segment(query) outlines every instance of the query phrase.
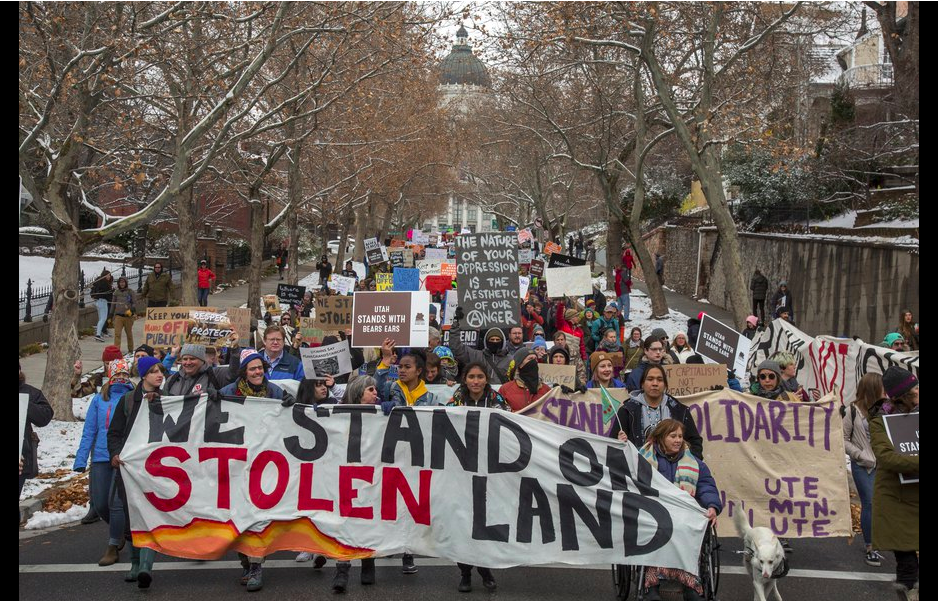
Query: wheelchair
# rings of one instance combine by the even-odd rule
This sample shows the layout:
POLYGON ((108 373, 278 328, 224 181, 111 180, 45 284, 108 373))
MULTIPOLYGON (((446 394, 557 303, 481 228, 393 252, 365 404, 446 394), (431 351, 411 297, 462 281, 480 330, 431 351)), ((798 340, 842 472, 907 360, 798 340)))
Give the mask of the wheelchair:
MULTIPOLYGON (((699 558, 699 575, 703 588, 703 597, 708 601, 715 601, 720 579, 720 545, 716 530, 711 524, 707 530, 704 537, 699 558)), ((635 601, 642 601, 644 597, 645 566, 638 566, 615 564, 612 567, 613 582, 617 601, 626 601, 633 587, 635 590, 635 601)))

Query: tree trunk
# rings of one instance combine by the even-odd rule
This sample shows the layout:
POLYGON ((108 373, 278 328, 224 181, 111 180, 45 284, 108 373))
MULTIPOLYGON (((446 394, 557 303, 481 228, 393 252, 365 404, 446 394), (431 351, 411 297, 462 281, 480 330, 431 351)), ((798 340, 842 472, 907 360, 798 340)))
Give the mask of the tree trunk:
MULTIPOLYGON (((55 231, 55 261, 52 272, 53 308, 49 321, 49 345, 43 382, 32 382, 36 387, 42 389, 54 412, 55 419, 65 421, 75 421, 70 390, 70 382, 73 364, 80 356, 77 328, 79 311, 78 299, 79 258, 82 250, 77 232, 66 226, 55 231)), ((89 366, 100 357, 87 357, 85 363, 89 366)))
POLYGON ((290 165, 288 176, 289 203, 294 209, 289 211, 287 218, 288 228, 288 234, 290 241, 288 253, 288 275, 287 282, 291 285, 296 285, 298 280, 298 210, 302 196, 303 180, 302 171, 300 167, 301 163, 302 143, 298 141, 289 152, 290 165))
POLYGON ((367 203, 367 208, 365 207, 355 213, 355 241, 352 258, 354 261, 363 262, 364 252, 363 240, 366 233, 366 222, 370 221, 371 208, 370 203, 367 203))
POLYGON ((611 280, 608 276, 613 273, 613 268, 621 264, 621 253, 623 233, 623 222, 607 209, 607 214, 608 228, 606 234, 606 263, 607 285, 611 280))
POLYGON ((197 294, 198 282, 197 278, 198 260, 196 239, 197 233, 194 211, 194 185, 188 192, 177 196, 176 203, 179 229, 178 236, 182 278, 179 297, 182 306, 197 306, 197 294))
POLYGON ((350 227, 349 221, 354 217, 355 210, 350 207, 347 213, 343 216, 337 251, 337 256, 334 270, 337 272, 341 271, 344 267, 348 234, 350 227))
POLYGON ((247 303, 252 315, 258 319, 262 318, 260 303, 264 240, 265 234, 264 206, 255 189, 250 196, 251 224, 250 238, 251 258, 247 303))
POLYGON ((291 285, 297 285, 298 277, 298 212, 294 210, 287 215, 288 234, 290 241, 288 252, 288 272, 287 283, 291 285))

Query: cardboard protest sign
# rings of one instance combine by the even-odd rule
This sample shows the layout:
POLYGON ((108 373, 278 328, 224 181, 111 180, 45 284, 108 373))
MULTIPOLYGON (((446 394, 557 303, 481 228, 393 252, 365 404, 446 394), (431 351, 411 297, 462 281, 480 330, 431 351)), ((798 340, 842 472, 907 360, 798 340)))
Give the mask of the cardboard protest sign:
POLYGON ((317 318, 313 317, 300 317, 300 321, 299 332, 302 336, 302 341, 311 344, 321 344, 324 337, 335 333, 332 331, 327 331, 322 329, 317 322, 317 318))
POLYGON ((559 252, 555 252, 550 255, 547 267, 551 268, 560 267, 565 267, 582 266, 587 264, 585 259, 578 258, 571 256, 560 254, 559 252))
POLYGON ((316 325, 323 330, 327 332, 336 332, 345 330, 351 328, 352 322, 352 298, 348 296, 322 296, 315 299, 315 311, 316 325))
POLYGON ((277 297, 282 304, 293 305, 302 302, 306 289, 305 286, 295 286, 284 284, 278 284, 277 291, 277 297))
POLYGON ((338 376, 352 372, 351 357, 347 339, 330 345, 310 348, 301 348, 300 351, 306 379, 314 379, 323 378, 327 375, 338 376))
POLYGON ((457 278, 457 273, 456 264, 453 262, 445 262, 441 264, 440 275, 448 276, 452 278, 457 278))
POLYGON ((711 390, 713 386, 717 385, 725 387, 728 385, 726 367, 720 364, 672 364, 664 366, 668 382, 668 394, 675 396, 685 396, 711 390))
POLYGON ((236 333, 226 311, 220 310, 213 311, 201 310, 190 310, 190 321, 191 325, 185 336, 185 343, 199 344, 208 347, 238 347, 240 339, 240 333, 236 333))
POLYGON ((154 348, 169 348, 182 345, 186 334, 193 324, 190 320, 189 307, 167 307, 163 308, 148 308, 146 320, 144 324, 144 343, 154 348))
POLYGON ((579 353, 581 340, 580 337, 574 335, 566 332, 563 332, 568 350, 572 351, 574 353, 579 353))
POLYGON ((539 277, 543 276, 545 265, 542 260, 535 259, 531 261, 529 272, 531 276, 539 277))
POLYGON ((366 256, 366 259, 369 265, 377 265, 388 261, 388 254, 385 248, 380 243, 377 238, 369 238, 364 240, 364 248, 366 256))
POLYGON ((415 262, 419 273, 420 289, 426 289, 426 280, 428 276, 440 275, 441 263, 432 261, 423 260, 415 262))
POLYGON ((517 237, 519 245, 529 241, 533 239, 532 231, 528 228, 517 231, 517 237))
POLYGON ((754 524, 769 527, 778 536, 801 538, 853 537, 841 417, 833 394, 813 403, 793 403, 769 400, 725 389, 679 398, 680 402, 689 408, 703 440, 705 459, 726 499, 722 516, 731 519, 736 511, 744 511, 754 524))
POLYGON ((477 329, 499 327, 506 329, 520 324, 520 299, 518 285, 518 274, 517 250, 513 234, 462 234, 456 239, 457 259, 457 289, 460 298, 459 302, 466 314, 465 322, 468 328, 477 329))
POLYGON ((425 246, 429 244, 429 234, 421 231, 414 231, 412 237, 412 242, 416 245, 421 245, 425 246))
POLYGON ((403 266, 407 268, 414 268, 414 254, 415 250, 409 248, 405 248, 402 250, 403 262, 404 262, 403 266))
MULTIPOLYGON (((909 456, 919 456, 919 420, 920 414, 916 413, 884 415, 883 420, 887 435, 894 448, 899 454, 909 456)), ((901 484, 920 482, 919 474, 900 474, 900 480, 901 484)))
POLYGON ((439 263, 443 263, 446 262, 448 253, 446 249, 432 248, 427 248, 425 252, 425 258, 427 261, 431 261, 439 263))
POLYGON ((393 274, 389 273, 376 273, 376 287, 377 291, 389 291, 393 290, 393 274))
POLYGON ((544 247, 544 253, 548 255, 558 252, 558 253, 562 251, 562 246, 554 242, 547 242, 544 247))
POLYGON ((749 339, 733 329, 708 315, 704 314, 700 327, 695 352, 716 363, 735 369, 737 374, 744 374, 746 367, 750 343, 749 339))
POLYGON ((541 380, 548 385, 557 386, 565 386, 571 388, 577 388, 576 367, 573 365, 559 365, 538 363, 538 372, 541 380))
POLYGON ((328 287, 334 290, 341 295, 347 295, 353 292, 355 288, 356 282, 355 278, 333 274, 329 282, 328 287))
POLYGON ((589 266, 584 266, 549 268, 545 270, 548 296, 552 298, 561 298, 565 296, 580 296, 592 293, 592 279, 589 266))
POLYGON ((270 313, 271 316, 275 316, 280 315, 281 312, 279 300, 276 294, 271 294, 261 296, 261 313, 270 313))
POLYGON ((394 339, 398 347, 426 347, 428 343, 429 313, 430 296, 428 292, 395 292, 356 292, 353 298, 353 323, 352 346, 357 348, 370 347, 380 347, 386 338, 394 339))
POLYGON ((418 269, 394 267, 393 272, 393 288, 395 292, 416 291, 420 290, 420 273, 418 269))
POLYGON ((425 289, 432 294, 444 293, 452 289, 452 279, 450 276, 438 275, 429 275, 424 283, 425 289))
POLYGON ((396 238, 392 238, 390 246, 393 248, 404 248, 405 244, 405 241, 401 239, 396 238))
POLYGON ((707 520, 696 501, 653 469, 638 469, 643 460, 633 446, 494 409, 462 407, 444 411, 431 407, 398 407, 386 418, 375 405, 282 406, 278 400, 255 398, 213 401, 203 397, 164 397, 141 406, 140 419, 134 420, 121 454, 124 478, 135 545, 173 556, 212 561, 232 551, 263 557, 283 548, 326 554, 340 561, 406 552, 468 563, 486 563, 503 567, 556 562, 573 565, 628 563, 676 568, 695 574, 707 520), (215 428, 224 415, 225 448, 205 439, 215 428), (527 525, 536 521, 533 541, 527 539, 527 525), (166 417, 174 416, 169 441, 166 417), (348 432, 364 431, 361 443, 348 432))
POLYGON ((519 265, 530 265, 534 257, 534 252, 530 249, 520 249, 519 252, 518 259, 519 265))

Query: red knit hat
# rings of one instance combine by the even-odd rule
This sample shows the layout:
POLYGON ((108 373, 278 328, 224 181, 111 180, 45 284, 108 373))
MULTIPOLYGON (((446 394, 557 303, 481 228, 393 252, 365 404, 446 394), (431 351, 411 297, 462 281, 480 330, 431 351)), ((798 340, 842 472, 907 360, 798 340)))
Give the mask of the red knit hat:
POLYGON ((102 356, 102 361, 107 364, 114 360, 123 358, 123 354, 121 353, 120 348, 114 345, 109 345, 105 347, 102 356))

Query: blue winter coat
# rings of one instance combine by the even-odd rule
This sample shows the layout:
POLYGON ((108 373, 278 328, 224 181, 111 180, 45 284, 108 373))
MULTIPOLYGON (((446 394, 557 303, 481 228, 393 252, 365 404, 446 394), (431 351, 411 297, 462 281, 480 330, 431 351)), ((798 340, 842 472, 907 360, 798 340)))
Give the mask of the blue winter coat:
MULTIPOLYGON (((613 378, 610 385, 605 388, 624 388, 627 386, 622 381, 616 378, 613 378)), ((593 379, 589 379, 586 384, 586 388, 590 389, 593 388, 598 388, 593 379)))
MULTIPOLYGON (((304 369, 301 360, 288 352, 284 351, 281 356, 279 362, 269 370, 267 376, 269 380, 291 379, 302 381, 305 377, 304 369)), ((266 362, 266 353, 263 358, 266 362)))
MULTIPOLYGON (((397 379, 389 379, 390 368, 378 368, 374 376, 381 406, 385 414, 388 415, 393 407, 402 406, 407 406, 406 398, 403 391, 400 387, 397 379)), ((431 404, 432 398, 429 392, 417 398, 414 404, 416 406, 426 406, 431 404)))
POLYGON ((104 399, 99 391, 93 398, 87 412, 80 442, 73 465, 73 469, 87 468, 90 454, 92 462, 110 462, 110 456, 107 446, 107 431, 119 401, 123 395, 134 388, 131 383, 116 382, 108 388, 108 399, 104 399))
POLYGON ((615 318, 608 320, 601 316, 591 324, 591 334, 594 341, 597 345, 601 342, 603 331, 608 328, 612 328, 616 333, 616 341, 619 341, 620 328, 618 319, 615 318))
MULTIPOLYGON (((696 460, 699 467, 699 473, 695 498, 700 506, 706 509, 713 507, 718 515, 722 510, 721 497, 715 481, 708 467, 702 460, 697 459, 691 452, 691 456, 696 460)), ((678 463, 685 453, 690 453, 687 449, 683 450, 673 461, 656 448, 656 456, 658 464, 658 471, 671 482, 675 480, 678 463)))
MULTIPOLYGON (((272 383, 268 380, 266 383, 267 387, 267 398, 283 400, 286 393, 278 386, 272 383)), ((237 390, 238 382, 236 381, 222 388, 219 392, 220 395, 225 396, 241 396, 241 393, 237 390)))

